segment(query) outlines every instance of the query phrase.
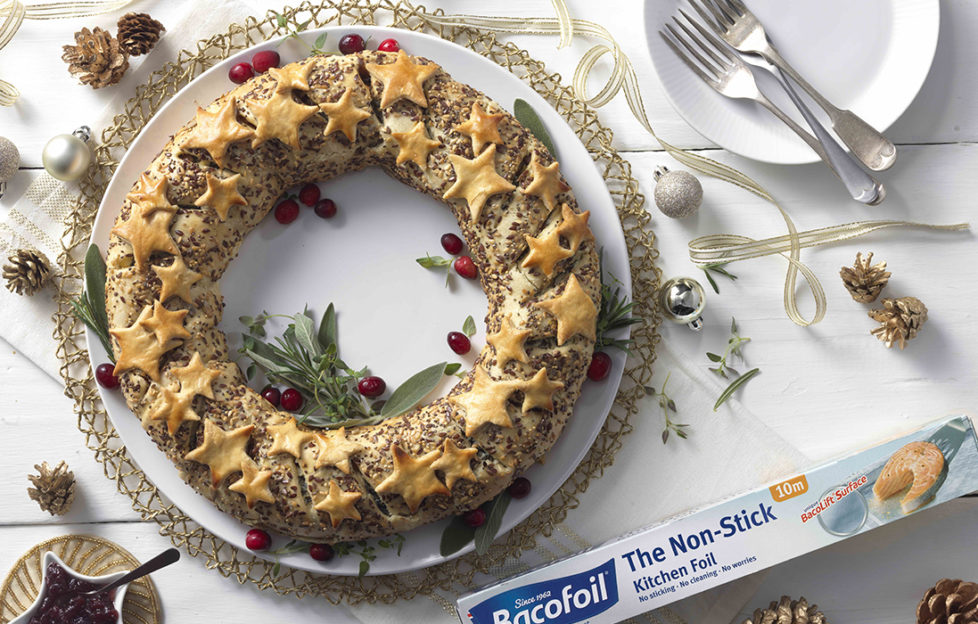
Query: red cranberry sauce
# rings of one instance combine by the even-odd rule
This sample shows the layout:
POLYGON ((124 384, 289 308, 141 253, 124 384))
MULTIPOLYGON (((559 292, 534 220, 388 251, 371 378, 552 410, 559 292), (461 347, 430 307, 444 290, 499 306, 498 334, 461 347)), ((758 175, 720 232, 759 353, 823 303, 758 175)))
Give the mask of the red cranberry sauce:
POLYGON ((116 590, 90 595, 82 593, 95 589, 98 585, 72 577, 67 571, 56 563, 52 562, 47 566, 45 582, 45 597, 38 609, 30 619, 29 624, 74 624, 81 622, 88 624, 115 624, 118 620, 118 613, 113 604, 116 590))

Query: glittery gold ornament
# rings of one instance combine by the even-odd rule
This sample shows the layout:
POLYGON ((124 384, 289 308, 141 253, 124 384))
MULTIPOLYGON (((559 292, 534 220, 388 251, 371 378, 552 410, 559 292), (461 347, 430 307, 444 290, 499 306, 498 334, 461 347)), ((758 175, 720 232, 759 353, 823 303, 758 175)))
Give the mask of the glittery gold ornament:
POLYGON ((672 218, 685 218, 691 216, 697 212, 702 202, 703 190, 700 182, 696 177, 686 171, 672 171, 663 166, 656 169, 653 175, 656 182, 654 190, 654 199, 657 206, 662 213, 672 218))
POLYGON ((2 197, 7 183, 11 180, 18 170, 20 161, 19 151, 14 143, 5 137, 0 137, 0 197, 2 197))

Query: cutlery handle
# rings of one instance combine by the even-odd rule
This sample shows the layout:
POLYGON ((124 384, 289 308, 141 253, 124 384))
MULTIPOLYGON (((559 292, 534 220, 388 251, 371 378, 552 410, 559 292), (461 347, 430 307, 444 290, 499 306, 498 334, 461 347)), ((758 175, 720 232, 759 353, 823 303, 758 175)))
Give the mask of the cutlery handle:
POLYGON ((891 141, 857 115, 848 110, 841 110, 832 104, 788 64, 788 63, 769 42, 765 49, 758 51, 762 56, 785 73, 808 93, 828 115, 833 125, 833 129, 857 158, 873 171, 885 170, 894 164, 896 157, 896 148, 891 141))
POLYGON ((846 153, 816 118, 795 90, 783 72, 778 72, 782 85, 790 97, 812 129, 824 149, 824 158, 826 162, 843 182, 853 199, 869 205, 878 205, 885 197, 885 188, 871 176, 864 171, 850 154, 846 153))
POLYGON ((110 590, 156 571, 177 561, 180 557, 180 552, 175 548, 169 548, 159 555, 139 566, 130 572, 109 585, 102 587, 91 593, 98 593, 110 590))

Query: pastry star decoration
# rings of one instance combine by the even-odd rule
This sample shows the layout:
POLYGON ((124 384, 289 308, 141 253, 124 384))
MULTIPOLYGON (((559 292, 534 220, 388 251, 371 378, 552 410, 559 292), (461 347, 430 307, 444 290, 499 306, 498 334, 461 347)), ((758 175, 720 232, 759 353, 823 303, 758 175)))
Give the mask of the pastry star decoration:
POLYGON ((428 107, 423 87, 424 83, 441 68, 434 63, 424 64, 415 64, 404 51, 400 50, 394 63, 388 64, 366 63, 366 69, 373 78, 382 82, 384 86, 380 105, 384 109, 399 99, 405 98, 423 107, 428 107))
POLYGON ((533 179, 525 190, 525 194, 540 197, 547 209, 552 211, 556 206, 556 195, 563 192, 567 191, 570 187, 560 179, 559 163, 555 161, 549 166, 540 165, 538 154, 534 151, 529 166, 533 179))
POLYGON ((164 351, 171 349, 180 344, 180 339, 190 338, 190 334, 183 326, 183 321, 189 310, 181 310, 171 311, 165 308, 160 301, 155 301, 152 310, 152 315, 142 321, 143 327, 153 332, 164 351))
POLYGON ((510 428, 513 424, 507 412, 507 402, 509 397, 514 391, 522 389, 524 382, 514 381, 503 381, 493 380, 482 367, 477 367, 472 388, 467 392, 450 397, 449 402, 464 409, 465 429, 465 436, 471 436, 486 424, 491 423, 501 427, 510 428))
POLYGON ((374 488, 379 493, 401 494, 411 513, 415 513, 425 498, 434 494, 449 495, 450 491, 437 477, 432 466, 441 455, 441 451, 436 449, 416 459, 393 443, 390 448, 393 464, 393 472, 374 488))
POLYGON ((166 191, 168 184, 168 180, 165 176, 154 182, 147 173, 143 173, 140 177, 136 190, 129 193, 126 198, 139 207, 142 215, 148 217, 157 210, 162 210, 173 213, 177 209, 167 200, 166 191))
POLYGON ((498 331, 487 336, 487 342, 495 348, 497 364, 503 368, 510 360, 514 360, 525 363, 529 360, 523 346, 526 339, 530 334, 530 330, 518 330, 512 321, 510 316, 506 316, 503 320, 498 331))
POLYGON ((481 151, 483 146, 489 143, 502 144, 503 141, 499 134, 498 127, 505 115, 501 113, 493 114, 487 114, 478 102, 474 102, 469 119, 465 122, 456 127, 456 131, 471 137, 474 154, 478 155, 481 151))
POLYGON ((361 520, 361 515, 354 505, 363 496, 358 492, 347 492, 341 489, 336 480, 330 480, 328 495, 313 507, 318 511, 323 511, 328 514, 333 528, 338 527, 344 519, 361 520))
POLYGON ((246 503, 249 508, 253 508, 256 502, 274 503, 275 499, 270 491, 268 483, 273 473, 272 470, 260 470, 257 464, 249 458, 241 464, 240 468, 242 472, 240 479, 232 483, 228 489, 241 494, 245 496, 246 503))
POLYGON ((568 280, 562 294, 550 300, 535 303, 534 305, 545 310, 554 316, 557 322, 557 345, 562 345, 571 337, 577 333, 593 340, 596 339, 596 322, 598 311, 591 299, 581 286, 575 275, 572 274, 568 280))
POLYGON ((453 488, 455 482, 461 479, 477 482, 477 478, 471 468, 471 462, 478 451, 475 447, 461 449, 451 440, 446 439, 443 444, 441 456, 430 466, 434 470, 439 470, 443 472, 446 484, 449 490, 453 488))
POLYGON ((350 474, 350 457, 366 448, 360 443, 346 439, 345 426, 339 429, 322 434, 317 434, 316 438, 318 449, 318 453, 315 463, 315 468, 320 468, 324 466, 334 466, 346 474, 350 474))
POLYGON ((219 178, 207 172, 206 177, 207 190, 193 204, 197 206, 209 206, 215 210, 221 221, 225 221, 232 205, 247 205, 247 200, 237 191, 237 185, 241 175, 235 174, 225 179, 219 178))
POLYGON ((151 316, 154 310, 149 306, 145 306, 132 326, 124 329, 113 329, 109 332, 119 342, 119 354, 113 373, 117 375, 127 370, 134 368, 141 370, 156 382, 160 381, 159 359, 164 353, 175 346, 160 343, 153 331, 147 328, 144 324, 151 316))
POLYGON ((397 143, 400 149, 395 163, 399 165, 411 160, 422 169, 426 169, 427 157, 431 150, 442 145, 439 141, 428 139, 425 124, 419 120, 408 132, 392 132, 391 136, 397 143))
POLYGON ((283 143, 296 149, 300 148, 298 137, 298 129, 301 123, 319 111, 318 107, 301 104, 292 99, 291 90, 284 93, 276 91, 267 100, 251 100, 246 102, 247 107, 256 118, 256 127, 252 141, 252 148, 257 147, 264 142, 273 138, 277 138, 283 143))
POLYGON ((443 199, 463 198, 467 201, 473 223, 478 221, 486 201, 493 195, 514 190, 515 186, 497 174, 495 167, 496 146, 493 144, 474 159, 470 160, 458 155, 449 155, 454 168, 456 176, 456 181, 443 196, 443 199))
POLYGON ((525 382, 523 389, 524 397, 522 408, 523 414, 531 410, 537 408, 552 410, 553 406, 552 396, 554 392, 563 388, 564 384, 558 381, 550 381, 548 377, 546 368, 542 368, 530 380, 525 382))
POLYGON ((216 487, 223 479, 233 472, 240 471, 243 464, 252 461, 245 451, 251 433, 255 426, 248 425, 226 432, 213 422, 205 419, 203 443, 199 446, 185 455, 185 459, 208 465, 211 471, 212 486, 216 487))
POLYGON ((251 129, 237 121, 236 114, 236 97, 229 97, 216 111, 210 112, 202 108, 198 107, 196 114, 196 124, 182 144, 180 148, 200 148, 205 149, 219 166, 224 166, 226 153, 230 144, 234 142, 252 137, 254 133, 251 129))
POLYGON ((171 297, 177 297, 192 305, 192 297, 189 289, 196 283, 202 279, 202 275, 188 268, 180 254, 173 256, 173 262, 168 266, 153 266, 152 268, 162 282, 159 301, 164 302, 171 297))
POLYGON ((295 417, 288 417, 275 424, 267 427, 267 434, 272 437, 273 443, 268 452, 268 457, 284 453, 289 454, 296 458, 300 457, 303 446, 317 436, 312 432, 298 429, 295 417))
POLYGON ((553 276, 557 264, 562 260, 572 256, 574 252, 561 246, 559 241, 560 237, 560 231, 557 227, 547 235, 539 238, 528 235, 524 235, 530 250, 521 266, 525 268, 537 268, 548 278, 553 276))
POLYGON ((576 252, 581 243, 585 240, 593 240, 593 234, 589 228, 588 223, 590 212, 575 213, 571 207, 566 204, 562 204, 561 208, 562 212, 562 220, 557 229, 558 233, 568 239, 571 246, 571 251, 576 252))
POLYGON ((273 67, 268 69, 269 76, 276 80, 276 92, 284 93, 293 89, 306 90, 310 88, 308 82, 308 75, 314 63, 314 59, 310 59, 303 63, 292 63, 281 68, 273 67))
POLYGON ((342 96, 334 103, 323 102, 319 104, 319 108, 328 115, 328 123, 323 134, 327 136, 335 132, 342 132, 351 143, 355 141, 357 133, 357 123, 371 116, 371 112, 356 107, 352 101, 353 91, 351 87, 347 87, 342 96))
POLYGON ((137 271, 143 272, 148 265, 150 257, 154 252, 160 251, 177 254, 178 250, 169 233, 169 228, 175 212, 157 207, 153 208, 151 214, 146 214, 141 206, 137 204, 132 204, 128 218, 123 222, 112 229, 111 233, 125 239, 132 246, 134 261, 137 271))
POLYGON ((166 420, 168 432, 172 437, 178 431, 182 423, 186 421, 200 421, 199 415, 192 409, 192 403, 195 396, 200 395, 213 399, 212 382, 221 375, 220 371, 205 367, 200 356, 199 352, 195 352, 187 366, 170 369, 169 374, 179 383, 179 391, 175 392, 170 388, 164 387, 161 392, 161 398, 159 403, 149 415, 151 420, 166 420))

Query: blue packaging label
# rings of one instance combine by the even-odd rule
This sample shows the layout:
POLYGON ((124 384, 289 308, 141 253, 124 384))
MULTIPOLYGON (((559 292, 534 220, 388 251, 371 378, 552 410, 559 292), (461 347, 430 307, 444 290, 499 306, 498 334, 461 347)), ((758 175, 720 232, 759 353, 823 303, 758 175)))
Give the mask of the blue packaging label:
POLYGON ((618 589, 614 558, 590 570, 564 577, 522 586, 496 595, 469 609, 468 617, 474 624, 572 624, 584 621, 609 609, 618 602, 618 589))

